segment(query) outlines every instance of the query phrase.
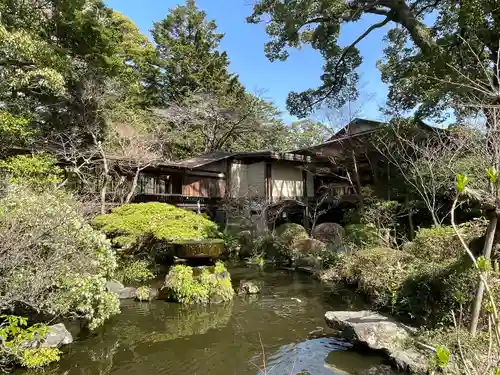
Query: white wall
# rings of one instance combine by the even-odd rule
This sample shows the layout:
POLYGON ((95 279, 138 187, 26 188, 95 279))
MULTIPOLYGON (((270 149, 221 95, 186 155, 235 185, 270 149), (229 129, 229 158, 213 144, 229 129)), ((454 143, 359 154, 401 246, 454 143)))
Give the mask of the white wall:
POLYGON ((237 198, 246 196, 248 192, 248 170, 247 165, 243 164, 239 164, 233 163, 231 165, 230 176, 230 180, 231 180, 229 184, 231 197, 237 198))
POLYGON ((303 191, 302 170, 286 164, 281 164, 273 163, 271 168, 272 186, 272 198, 302 197, 303 191))
MULTIPOLYGON (((265 197, 266 193, 266 185, 265 181, 266 165, 265 161, 251 164, 231 164, 230 177, 230 187, 231 197, 236 197, 254 196, 265 197)), ((303 190, 302 169, 293 166, 287 163, 272 162, 271 167, 272 198, 299 198, 303 196, 303 190)), ((315 194, 314 187, 314 175, 307 171, 307 195, 312 198, 315 194)))
POLYGON ((266 191, 265 176, 266 162, 257 162, 259 163, 248 164, 247 168, 248 182, 248 194, 251 196, 265 197, 266 191))

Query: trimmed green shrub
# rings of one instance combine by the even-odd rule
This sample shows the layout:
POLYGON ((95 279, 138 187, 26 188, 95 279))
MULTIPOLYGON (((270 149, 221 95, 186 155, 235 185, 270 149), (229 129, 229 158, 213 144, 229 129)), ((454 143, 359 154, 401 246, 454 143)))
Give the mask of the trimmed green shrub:
POLYGON ((341 258, 341 262, 339 272, 342 278, 349 283, 357 285, 358 289, 370 298, 375 305, 379 306, 392 306, 397 302, 398 292, 401 286, 410 274, 412 270, 413 262, 413 257, 401 251, 388 248, 365 248, 345 257, 341 258))
POLYGON ((191 266, 177 265, 173 266, 167 275, 162 290, 167 293, 167 297, 184 304, 199 303, 203 304, 211 302, 224 302, 232 299, 234 294, 229 273, 222 262, 217 262, 214 267, 204 267, 200 272, 197 268, 196 274, 191 266))
POLYGON ((132 284, 145 282, 154 278, 154 274, 150 269, 150 263, 145 260, 137 260, 125 259, 118 262, 118 266, 113 275, 113 278, 125 284, 132 284))
POLYGON ((106 279, 111 276, 116 267, 115 254, 105 236, 86 223, 81 208, 71 196, 61 191, 41 191, 34 192, 27 187, 14 185, 9 188, 6 196, 0 200, 0 243, 0 310, 25 311, 38 313, 44 316, 59 316, 85 319, 91 329, 100 325, 110 316, 119 312, 119 301, 115 295, 106 291, 105 286, 106 279))
POLYGON ((301 239, 296 241, 293 245, 293 250, 296 256, 308 256, 306 255, 321 256, 327 249, 326 244, 319 240, 315 239, 311 239, 301 239))
POLYGON ((287 246, 292 246, 294 241, 302 239, 306 239, 309 238, 308 234, 304 227, 298 224, 292 223, 283 224, 276 229, 276 236, 287 246))
POLYGON ((382 241, 377 231, 376 225, 368 224, 350 224, 345 227, 346 237, 346 241, 360 248, 369 247, 375 247, 383 245, 382 241))
MULTIPOLYGON (((451 311, 462 310, 462 318, 465 325, 470 321, 470 307, 475 295, 478 279, 477 271, 472 267, 472 262, 464 252, 458 238, 450 227, 421 229, 413 242, 405 244, 403 250, 375 247, 365 247, 351 253, 339 256, 324 275, 332 280, 344 281, 353 284, 379 308, 390 311, 397 315, 414 320, 418 323, 433 326, 441 324, 451 324, 451 311)), ((484 229, 482 222, 472 222, 460 226, 464 239, 468 241, 481 234, 484 229)), ((500 279, 497 274, 491 273, 491 283, 492 290, 500 292, 500 279)))
POLYGON ((0 346, 0 370, 6 370, 12 365, 17 364, 29 368, 38 368, 60 359, 60 352, 58 348, 38 348, 27 345, 36 341, 41 341, 45 339, 49 332, 48 326, 44 324, 36 324, 29 327, 27 318, 10 315, 2 315, 0 318, 0 340, 2 344, 0 346))
POLYGON ((217 225, 202 215, 167 204, 163 203, 152 202, 150 203, 126 204, 114 209, 110 214, 100 215, 94 218, 93 225, 98 228, 102 229, 115 245, 123 247, 135 245, 140 237, 152 236, 157 240, 168 242, 173 242, 181 240, 199 240, 218 236, 217 229, 217 225))
POLYGON ((252 255, 250 258, 254 261, 258 259, 262 259, 262 261, 266 258, 278 263, 290 263, 293 258, 293 250, 290 245, 285 244, 283 240, 279 237, 269 232, 254 238, 252 244, 252 255))
POLYGON ((345 229, 339 224, 331 222, 325 222, 327 223, 322 223, 315 226, 312 232, 312 237, 325 243, 338 243, 342 241, 345 236, 345 229))
MULTIPOLYGON (((414 241, 405 245, 405 250, 420 259, 430 262, 447 263, 454 262, 464 254, 464 249, 459 239, 454 230, 450 225, 430 228, 421 228, 416 234, 414 241)), ((486 225, 481 221, 474 221, 458 226, 462 236, 467 243, 483 235, 485 230, 486 225)))

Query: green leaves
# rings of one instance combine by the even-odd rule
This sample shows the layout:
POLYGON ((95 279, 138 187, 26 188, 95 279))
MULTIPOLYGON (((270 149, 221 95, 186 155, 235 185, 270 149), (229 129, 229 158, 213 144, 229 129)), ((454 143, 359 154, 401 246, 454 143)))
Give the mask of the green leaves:
POLYGON ((436 349, 436 357, 437 363, 439 367, 447 367, 449 363, 450 359, 450 353, 449 349, 444 346, 438 345, 436 349))
POLYGON ((465 191, 466 186, 469 181, 468 177, 466 175, 462 174, 457 174, 456 177, 456 188, 458 193, 461 194, 465 191))
POLYGON ((492 270, 492 266, 490 261, 484 258, 486 257, 482 256, 476 259, 476 264, 478 268, 481 272, 485 272, 490 271, 492 270))
POLYGON ((154 23, 152 34, 157 47, 157 51, 160 59, 159 63, 164 72, 160 75, 158 84, 162 87, 158 104, 163 105, 173 100, 178 101, 184 99, 188 94, 196 92, 205 92, 216 94, 224 94, 230 92, 243 92, 243 88, 236 77, 229 72, 229 60, 226 53, 219 51, 219 46, 224 34, 217 32, 217 27, 214 21, 206 19, 206 13, 198 9, 193 0, 188 0, 185 5, 179 6, 171 10, 166 18, 159 22, 154 23))
POLYGON ((497 183, 498 179, 498 171, 493 167, 491 167, 486 170, 486 171, 489 178, 490 182, 495 183, 497 183))
POLYGON ((213 236, 216 232, 217 228, 216 224, 202 216, 190 211, 179 208, 168 204, 153 202, 149 203, 127 204, 121 206, 113 210, 112 213, 95 217, 92 224, 101 229, 113 239, 114 243, 120 246, 135 246, 137 240, 145 236, 152 235, 156 240, 168 242, 172 242, 178 240, 192 240, 208 238, 213 236))
POLYGON ((101 133, 105 125, 106 115, 115 102, 119 102, 135 108, 149 101, 145 91, 151 87, 153 78, 157 72, 156 52, 153 46, 131 21, 107 8, 101 0, 90 1, 70 0, 61 1, 49 0, 39 4, 33 1, 12 0, 0 3, 0 101, 3 105, 2 109, 14 115, 28 119, 36 135, 45 137, 55 131, 76 131, 85 133, 91 126, 96 133, 101 133))
POLYGON ((28 319, 24 317, 12 315, 0 315, 0 341, 3 343, 0 347, 0 356, 1 360, 0 364, 7 362, 19 363, 21 366, 29 368, 38 368, 59 360, 60 351, 56 348, 36 348, 26 344, 30 344, 34 342, 43 340, 49 332, 48 326, 44 324, 35 324, 28 327, 28 319))
POLYGON ((43 190, 53 186, 61 181, 62 173, 62 169, 56 166, 56 160, 52 156, 45 154, 39 154, 37 155, 20 155, 8 158, 7 160, 0 161, 0 169, 7 171, 10 176, 10 181, 13 183, 28 186, 36 190, 43 190))
POLYGON ((251 23, 265 23, 270 40, 265 46, 265 52, 270 61, 287 59, 290 48, 300 48, 304 43, 319 51, 324 60, 320 86, 300 93, 290 93, 287 102, 288 109, 295 115, 304 116, 321 105, 340 106, 351 93, 350 85, 356 86, 359 77, 356 72, 362 61, 359 49, 368 38, 376 43, 377 37, 381 43, 384 35, 388 41, 384 57, 377 64, 382 73, 382 80, 389 85, 389 105, 397 111, 416 109, 417 117, 429 116, 441 120, 446 120, 450 107, 465 112, 459 103, 468 102, 472 91, 479 96, 485 95, 485 104, 489 94, 475 89, 471 82, 493 79, 484 75, 484 71, 476 66, 496 67, 496 54, 483 48, 492 40, 496 40, 500 30, 500 21, 495 16, 496 9, 490 1, 465 1, 453 5, 448 1, 413 0, 404 2, 396 0, 385 1, 382 5, 373 7, 370 1, 314 0, 259 0, 254 5, 252 15, 246 19, 251 23), (362 19, 359 25, 367 25, 350 36, 347 27, 341 27, 362 19))

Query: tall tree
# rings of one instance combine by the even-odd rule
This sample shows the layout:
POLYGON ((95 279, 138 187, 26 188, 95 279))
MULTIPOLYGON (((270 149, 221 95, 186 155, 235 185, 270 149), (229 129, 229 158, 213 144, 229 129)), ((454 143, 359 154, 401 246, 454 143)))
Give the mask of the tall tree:
POLYGON ((267 20, 266 31, 272 39, 266 46, 266 54, 272 60, 285 60, 288 56, 288 47, 297 48, 302 44, 309 44, 321 53, 325 61, 321 87, 300 93, 291 92, 286 103, 291 113, 302 117, 307 115, 319 105, 326 103, 332 106, 342 105, 352 92, 352 86, 346 83, 358 81, 357 69, 363 61, 357 45, 376 29, 392 26, 387 35, 388 45, 385 51, 386 58, 380 65, 383 80, 389 84, 389 104, 399 109, 418 109, 417 116, 431 116, 453 107, 459 112, 465 108, 456 105, 474 91, 474 96, 481 95, 484 102, 498 103, 499 95, 491 96, 491 91, 498 92, 499 82, 484 79, 483 69, 477 69, 477 58, 487 70, 496 71, 498 67, 498 36, 500 32, 500 15, 497 0, 466 0, 458 2, 451 0, 290 0, 260 0, 255 4, 253 13, 247 20, 252 23, 267 20), (346 46, 340 45, 339 38, 343 25, 356 22, 362 19, 372 23, 346 46), (455 70, 456 65, 463 68, 459 71, 455 70))
POLYGON ((283 135, 284 126, 278 117, 279 113, 273 104, 249 93, 237 96, 233 94, 211 96, 209 93, 190 94, 181 102, 171 104, 164 109, 156 112, 172 123, 172 132, 178 134, 176 156, 181 158, 209 152, 222 151, 250 151, 264 149, 277 149, 280 141, 272 136, 276 134, 283 135))
POLYGON ((69 127, 82 130, 89 122, 105 127, 104 111, 91 93, 103 91, 121 98, 135 91, 139 95, 141 88, 140 70, 147 55, 152 56, 155 52, 149 43, 129 20, 105 7, 101 0, 50 0, 46 1, 32 0, 0 0, 0 101, 4 116, 15 116, 34 133, 46 134, 50 132, 65 130, 69 127))
POLYGON ((296 121, 289 125, 286 131, 286 150, 295 150, 312 146, 324 143, 327 139, 333 135, 333 131, 329 127, 322 123, 308 119, 305 119, 296 121))
POLYGON ((187 0, 186 4, 171 10, 165 19, 156 23, 151 31, 157 48, 163 73, 160 78, 159 85, 161 93, 158 104, 164 105, 169 102, 182 100, 191 93, 197 92, 242 92, 243 90, 237 76, 230 73, 228 69, 229 63, 227 53, 218 49, 224 34, 217 32, 215 21, 206 19, 206 13, 198 9, 194 0, 187 0))

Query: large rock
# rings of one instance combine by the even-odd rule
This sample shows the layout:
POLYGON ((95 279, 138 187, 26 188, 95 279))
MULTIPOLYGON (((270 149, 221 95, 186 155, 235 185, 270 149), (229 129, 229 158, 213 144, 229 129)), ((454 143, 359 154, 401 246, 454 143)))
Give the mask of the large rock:
POLYGON ((323 242, 328 243, 334 242, 336 243, 341 241, 345 236, 345 230, 340 224, 329 222, 326 223, 323 223, 316 226, 312 232, 312 237, 323 242))
POLYGON ((238 294, 241 295, 254 294, 258 294, 260 291, 260 287, 255 283, 251 281, 241 280, 240 285, 238 289, 238 294))
POLYGON ((68 331, 63 323, 59 323, 48 327, 49 329, 48 335, 40 345, 40 347, 45 348, 52 348, 59 347, 63 345, 71 344, 73 342, 73 338, 70 332, 68 331))
POLYGON ((114 293, 118 295, 124 288, 124 286, 121 282, 111 279, 113 280, 108 280, 105 285, 106 290, 111 293, 114 293))
POLYGON ((409 372, 413 374, 423 374, 427 372, 427 358, 415 349, 406 347, 411 338, 411 332, 401 324, 389 318, 374 312, 366 311, 330 311, 325 314, 326 323, 333 329, 342 331, 343 336, 354 344, 365 346, 373 350, 383 352, 398 369, 409 372))

